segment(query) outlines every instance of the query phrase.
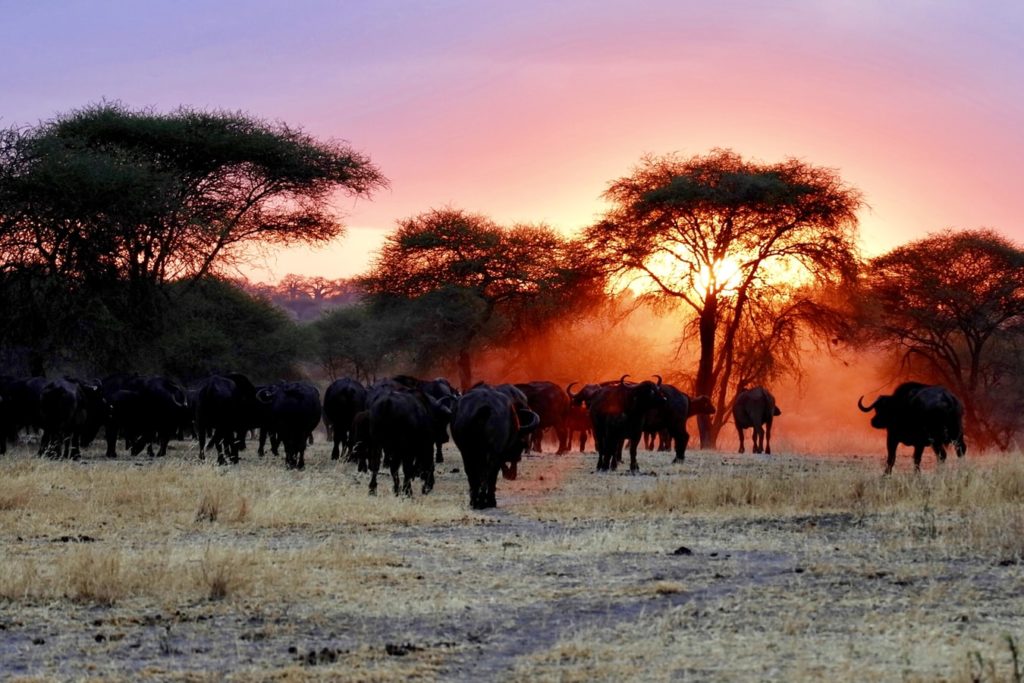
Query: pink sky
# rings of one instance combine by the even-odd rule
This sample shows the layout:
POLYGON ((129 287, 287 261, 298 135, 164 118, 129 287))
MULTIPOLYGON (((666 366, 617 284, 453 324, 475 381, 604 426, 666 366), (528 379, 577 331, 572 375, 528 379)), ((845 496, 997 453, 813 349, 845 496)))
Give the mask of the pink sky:
POLYGON ((1024 6, 1019 3, 825 1, 815 2, 378 2, 218 3, 214 10, 199 2, 130 3, 120 2, 17 3, 0 0, 5 22, 0 27, 0 125, 26 124, 105 98, 167 111, 179 105, 233 109, 302 126, 318 137, 344 139, 370 156, 392 183, 370 201, 339 201, 350 234, 323 249, 279 251, 250 271, 256 279, 275 280, 290 272, 337 277, 358 273, 396 220, 447 204, 486 214, 500 222, 544 222, 570 234, 602 212, 601 193, 611 180, 627 173, 644 152, 698 154, 720 146, 768 162, 791 156, 838 169, 845 180, 863 191, 871 208, 861 215, 863 248, 870 255, 943 227, 991 227, 1024 241, 1024 172, 1024 6))

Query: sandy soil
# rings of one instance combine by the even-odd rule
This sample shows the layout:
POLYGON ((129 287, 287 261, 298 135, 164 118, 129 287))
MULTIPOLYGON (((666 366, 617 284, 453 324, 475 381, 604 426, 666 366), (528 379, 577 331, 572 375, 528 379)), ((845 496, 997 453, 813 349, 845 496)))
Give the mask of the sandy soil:
POLYGON ((144 458, 106 461, 97 450, 77 464, 36 460, 24 448, 0 460, 0 673, 7 680, 397 680, 1020 680, 1012 655, 1024 638, 1023 471, 1004 456, 882 479, 881 457, 743 456, 697 451, 680 467, 663 454, 641 453, 642 474, 595 474, 594 455, 530 456, 515 482, 499 482, 497 511, 471 512, 458 453, 449 449, 432 495, 367 497, 367 479, 348 464, 329 461, 325 445, 317 444, 303 473, 286 472, 281 461, 247 455, 238 468, 218 468, 182 445, 161 462, 144 458))

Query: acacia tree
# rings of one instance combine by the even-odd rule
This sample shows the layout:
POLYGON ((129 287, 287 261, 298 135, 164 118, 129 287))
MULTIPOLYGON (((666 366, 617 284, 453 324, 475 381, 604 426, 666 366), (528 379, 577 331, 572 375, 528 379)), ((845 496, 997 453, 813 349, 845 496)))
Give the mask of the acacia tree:
MULTIPOLYGON (((632 278, 644 280, 646 297, 680 304, 693 314, 683 334, 698 339, 700 354, 693 391, 713 397, 717 411, 715 420, 699 419, 702 447, 712 447, 728 413, 730 388, 739 377, 737 362, 744 350, 741 342, 752 316, 769 304, 791 310, 811 311, 808 286, 786 288, 787 284, 824 285, 853 278, 857 268, 856 212, 862 204, 860 192, 844 184, 835 171, 791 159, 771 165, 746 160, 730 150, 717 149, 704 156, 682 159, 677 156, 645 157, 632 173, 611 183, 604 196, 613 206, 601 221, 587 229, 585 238, 602 269, 620 283, 632 278)), ((762 335, 769 343, 778 345, 784 338, 762 335)), ((820 322, 823 316, 804 316, 806 322, 820 322)), ((765 376, 745 377, 761 382, 765 376)))
MULTIPOLYGON (((434 209, 399 222, 398 230, 389 235, 370 271, 359 282, 379 305, 389 305, 389 300, 419 300, 429 295, 447 290, 450 294, 444 297, 452 319, 459 319, 459 335, 438 346, 454 352, 463 388, 472 385, 472 352, 488 343, 506 346, 525 325, 538 324, 577 304, 590 284, 589 271, 574 264, 574 247, 547 227, 520 225, 505 229, 486 217, 456 209, 434 209)), ((442 329, 452 327, 442 320, 431 328, 442 329)))
MULTIPOLYGON (((119 104, 104 103, 68 113, 30 128, 10 128, 0 131, 0 279, 33 280, 32 290, 56 289, 77 303, 63 316, 46 313, 41 323, 51 331, 55 346, 35 355, 53 359, 65 354, 68 344, 83 336, 78 328, 87 324, 96 338, 136 348, 160 332, 169 300, 181 297, 211 274, 226 273, 260 246, 331 240, 343 233, 343 225, 330 207, 336 192, 365 197, 386 182, 366 157, 337 142, 322 142, 286 124, 270 124, 241 113, 197 111, 183 108, 169 114, 130 110, 119 104), (94 305, 103 315, 82 316, 85 305, 94 305)), ((25 340, 0 330, 0 346, 23 348, 25 340)), ((123 359, 123 348, 110 346, 104 356, 123 359)), ((26 306, 27 301, 3 301, 13 307, 26 306)), ((39 371, 41 361, 31 363, 39 371)))
POLYGON ((343 233, 343 226, 328 205, 337 191, 363 197, 386 182, 368 158, 339 143, 318 141, 300 130, 281 124, 268 123, 241 113, 199 111, 183 108, 169 114, 130 110, 120 104, 103 103, 62 115, 33 128, 5 130, 0 137, 0 264, 33 263, 59 276, 81 280, 120 280, 136 284, 200 278, 246 258, 250 246, 328 241, 343 233))
POLYGON ((1024 250, 992 230, 946 231, 901 246, 871 261, 866 275, 867 315, 864 322, 862 341, 876 342, 896 351, 909 364, 922 363, 925 375, 946 385, 964 400, 969 431, 982 447, 994 445, 1006 449, 1019 423, 1024 401, 1024 393, 1017 386, 1024 346, 1024 250))

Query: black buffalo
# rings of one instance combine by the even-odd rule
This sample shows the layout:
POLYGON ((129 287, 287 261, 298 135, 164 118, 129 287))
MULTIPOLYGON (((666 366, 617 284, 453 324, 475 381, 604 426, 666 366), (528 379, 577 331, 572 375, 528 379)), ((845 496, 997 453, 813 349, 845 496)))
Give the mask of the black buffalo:
POLYGON ((42 429, 41 400, 42 392, 49 380, 42 377, 34 377, 17 379, 6 377, 0 381, 0 397, 3 401, 3 421, 0 425, 0 453, 5 453, 8 441, 15 442, 21 429, 32 430, 42 429))
POLYGON ((539 427, 532 432, 532 450, 542 452, 542 439, 544 431, 550 428, 555 432, 558 441, 557 454, 567 453, 569 449, 569 436, 566 422, 570 408, 570 399, 558 384, 548 381, 539 380, 514 385, 524 393, 528 400, 530 409, 539 416, 540 422, 539 427))
POLYGON ((716 411, 709 397, 703 396, 692 398, 671 384, 660 384, 660 390, 666 401, 647 411, 643 428, 645 434, 658 435, 663 446, 660 450, 669 450, 671 445, 675 444, 675 457, 673 462, 679 463, 685 461, 686 450, 690 436, 686 428, 687 418, 703 414, 712 414, 716 411))
POLYGON ((578 435, 579 451, 581 453, 585 452, 588 435, 592 433, 592 425, 589 413, 585 407, 581 405, 570 405, 566 421, 567 439, 571 445, 574 435, 578 435))
POLYGON ((871 419, 872 427, 887 430, 887 456, 885 472, 890 474, 894 465, 897 446, 901 443, 913 447, 914 469, 919 469, 924 447, 931 446, 941 463, 946 460, 945 444, 952 444, 958 457, 962 457, 967 449, 964 439, 963 424, 964 407, 960 399, 942 385, 927 385, 917 382, 907 382, 898 386, 892 395, 883 395, 867 406, 863 405, 863 395, 858 401, 858 408, 863 412, 876 412, 871 419))
POLYGON ((627 438, 630 442, 630 471, 635 473, 639 469, 636 457, 637 448, 641 438, 644 418, 649 410, 665 403, 666 399, 660 390, 660 378, 658 384, 648 380, 638 383, 625 383, 626 374, 618 382, 605 383, 584 396, 584 390, 573 396, 572 400, 576 405, 586 401, 591 418, 598 455, 597 470, 603 471, 616 469, 622 457, 622 450, 627 438))
POLYGON ((286 466, 290 469, 304 469, 304 454, 313 432, 320 421, 322 409, 319 390, 309 382, 285 382, 261 388, 256 393, 256 400, 264 409, 265 413, 264 423, 265 429, 274 435, 284 447, 286 466))
POLYGON ((540 419, 536 412, 516 406, 509 393, 486 384, 478 384, 461 396, 456 406, 452 419, 452 436, 461 453, 469 486, 471 507, 475 509, 496 507, 495 491, 498 472, 502 471, 507 478, 514 479, 517 474, 517 467, 530 433, 539 427, 540 419))
POLYGON ((256 411, 256 387, 243 375, 235 373, 227 375, 215 375, 204 381, 196 396, 196 428, 199 440, 201 458, 205 457, 206 447, 214 446, 218 454, 218 464, 226 464, 228 459, 233 463, 238 463, 240 450, 244 448, 245 435, 253 420, 253 416, 256 411))
POLYGON ((352 425, 355 415, 365 410, 367 395, 365 387, 356 380, 349 378, 340 378, 331 383, 325 391, 323 401, 323 421, 332 433, 333 443, 331 458, 336 461, 343 453, 351 457, 354 439, 352 425))
MULTIPOLYGON (((395 375, 391 380, 409 389, 417 390, 434 399, 450 411, 454 405, 456 399, 460 396, 460 392, 454 388, 446 378, 440 377, 430 380, 425 380, 406 375, 395 375)), ((435 435, 435 446, 436 450, 435 459, 437 463, 443 463, 443 455, 442 450, 443 444, 448 442, 449 438, 447 426, 435 435)))
POLYGON ((80 458, 81 448, 89 445, 106 420, 108 407, 101 394, 98 383, 87 382, 72 378, 64 378, 47 382, 42 390, 40 398, 40 420, 43 430, 38 454, 54 457, 80 458))
POLYGON ((159 444, 158 456, 165 456, 170 439, 179 437, 183 423, 188 422, 191 413, 186 390, 171 378, 156 376, 147 378, 118 376, 103 380, 102 390, 110 408, 105 426, 108 457, 116 457, 116 443, 119 437, 125 440, 126 447, 133 456, 138 455, 145 448, 150 456, 154 456, 153 443, 159 444))
POLYGON ((360 449, 365 448, 371 477, 370 494, 376 493, 377 478, 382 456, 392 475, 395 495, 401 491, 408 495, 412 495, 411 480, 417 476, 423 480, 422 493, 428 494, 434 485, 434 457, 433 448, 441 431, 447 432, 447 425, 451 415, 450 409, 438 400, 417 389, 412 389, 392 380, 386 380, 371 387, 368 393, 368 443, 361 445, 360 449), (401 489, 399 485, 399 468, 403 474, 401 489))
POLYGON ((770 442, 773 418, 781 415, 781 410, 777 407, 774 396, 766 389, 761 386, 740 391, 733 406, 733 416, 739 437, 739 453, 745 453, 744 440, 744 430, 749 428, 753 430, 752 437, 752 452, 756 454, 760 453, 771 454, 770 442))

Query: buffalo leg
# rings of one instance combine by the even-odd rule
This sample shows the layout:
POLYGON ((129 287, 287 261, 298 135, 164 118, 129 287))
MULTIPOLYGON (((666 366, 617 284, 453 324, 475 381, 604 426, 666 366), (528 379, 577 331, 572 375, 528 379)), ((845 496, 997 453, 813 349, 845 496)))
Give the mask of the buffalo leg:
POLYGON ((737 430, 739 438, 739 453, 741 454, 745 453, 744 436, 744 429, 737 426, 737 430))
POLYGON ((116 425, 108 423, 105 428, 106 434, 106 442, 107 444, 106 457, 111 458, 117 458, 116 447, 117 435, 117 429, 116 425))
MULTIPOLYGON (((393 481, 393 491, 396 496, 400 495, 400 482, 399 471, 402 467, 401 459, 395 454, 391 453, 386 453, 386 457, 390 459, 389 466, 393 481)), ((410 486, 408 495, 411 495, 411 484, 410 486)), ((408 484, 408 478, 406 483, 408 484)))
POLYGON ((265 453, 265 448, 267 437, 267 431, 265 427, 260 427, 259 431, 257 455, 260 457, 264 457, 265 453))
POLYGON ((681 463, 685 461, 685 456, 689 438, 689 433, 684 431, 680 434, 676 434, 672 437, 675 439, 676 449, 676 455, 673 461, 675 463, 681 463))
POLYGON ((435 479, 434 464, 431 451, 426 451, 422 459, 416 459, 422 463, 420 475, 423 480, 421 492, 425 495, 431 492, 435 484, 435 479))
POLYGON ((771 454, 771 450, 770 443, 771 436, 772 422, 768 421, 765 426, 764 454, 771 454))
POLYGON ((752 451, 755 454, 759 454, 763 452, 764 448, 764 428, 760 425, 755 425, 753 428, 753 433, 752 440, 753 444, 752 451))
MULTIPOLYGON (((371 479, 369 483, 369 495, 376 495, 377 491, 377 478, 381 463, 381 452, 376 445, 369 446, 368 456, 365 461, 367 463, 367 467, 371 473, 371 479)), ((364 468, 359 471, 366 471, 364 468)))
POLYGON ((337 460, 340 458, 341 450, 341 446, 344 436, 343 431, 339 429, 333 429, 333 446, 331 454, 331 460, 337 460))
POLYGON ((640 436, 638 433, 637 438, 630 440, 630 472, 635 472, 639 470, 637 458, 637 448, 640 440, 640 436))
POLYGON ((671 443, 674 436, 667 428, 659 431, 658 435, 659 437, 659 441, 658 452, 667 452, 671 450, 671 443))
POLYGON ((891 436, 887 437, 887 456, 885 474, 889 474, 891 473, 895 463, 896 452, 898 444, 898 440, 891 436))
POLYGON ((478 505, 479 488, 480 484, 480 478, 477 466, 474 458, 463 455, 463 468, 467 477, 469 488, 471 508, 477 509, 478 505))
POLYGON ((571 442, 570 433, 565 427, 555 427, 559 443, 559 446, 556 454, 565 454, 571 449, 571 442))
POLYGON ((924 446, 922 445, 915 445, 913 455, 914 467, 915 471, 920 471, 920 466, 922 458, 924 446))
POLYGON ((442 450, 442 446, 443 446, 441 442, 437 442, 436 447, 435 462, 439 464, 444 462, 442 450))

